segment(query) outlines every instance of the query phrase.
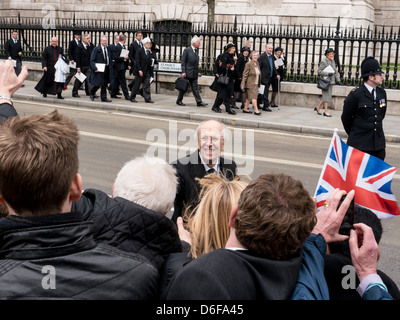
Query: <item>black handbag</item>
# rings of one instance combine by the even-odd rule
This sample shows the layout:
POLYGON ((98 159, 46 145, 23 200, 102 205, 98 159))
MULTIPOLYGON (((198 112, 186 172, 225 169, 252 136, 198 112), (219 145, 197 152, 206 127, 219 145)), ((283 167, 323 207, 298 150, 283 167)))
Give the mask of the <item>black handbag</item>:
POLYGON ((227 75, 228 69, 228 67, 225 75, 220 75, 218 78, 217 83, 221 85, 227 85, 229 83, 230 79, 231 78, 227 75))
POLYGON ((180 90, 186 91, 187 90, 189 85, 189 81, 185 78, 181 77, 178 77, 175 82, 175 89, 180 90))
POLYGON ((317 84, 317 88, 322 89, 320 90, 327 91, 329 89, 330 81, 330 79, 325 79, 321 77, 318 77, 317 84))

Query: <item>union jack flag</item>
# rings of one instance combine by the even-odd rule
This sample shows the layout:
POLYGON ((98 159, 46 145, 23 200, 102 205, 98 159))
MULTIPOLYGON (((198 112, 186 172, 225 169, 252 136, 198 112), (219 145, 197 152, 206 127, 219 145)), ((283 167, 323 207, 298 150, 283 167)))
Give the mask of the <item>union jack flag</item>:
POLYGON ((391 166, 380 159, 349 146, 343 142, 337 133, 337 129, 335 129, 315 193, 314 197, 317 201, 317 208, 320 210, 331 191, 338 188, 347 192, 355 189, 355 203, 372 211, 381 219, 387 218, 391 218, 400 214, 400 210, 395 197, 391 190, 391 183, 397 168, 391 166))

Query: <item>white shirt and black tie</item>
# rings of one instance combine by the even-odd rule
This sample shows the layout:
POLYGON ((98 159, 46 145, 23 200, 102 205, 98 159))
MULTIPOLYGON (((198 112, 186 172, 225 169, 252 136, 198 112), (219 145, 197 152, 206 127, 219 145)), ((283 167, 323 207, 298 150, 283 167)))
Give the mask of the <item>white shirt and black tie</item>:
POLYGON ((106 65, 109 65, 108 53, 107 52, 107 47, 103 46, 102 47, 104 60, 105 60, 106 65))

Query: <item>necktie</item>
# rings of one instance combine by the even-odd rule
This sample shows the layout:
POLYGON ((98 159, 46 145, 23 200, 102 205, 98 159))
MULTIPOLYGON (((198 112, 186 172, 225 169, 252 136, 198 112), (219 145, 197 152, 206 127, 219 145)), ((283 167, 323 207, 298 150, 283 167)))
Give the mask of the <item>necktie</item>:
POLYGON ((108 65, 108 60, 107 51, 105 47, 103 45, 103 54, 106 65, 108 65))
POLYGON ((372 89, 371 93, 372 95, 373 100, 375 100, 375 96, 374 92, 375 94, 375 89, 372 89))
POLYGON ((215 169, 212 168, 207 170, 207 175, 210 174, 215 173, 215 169))

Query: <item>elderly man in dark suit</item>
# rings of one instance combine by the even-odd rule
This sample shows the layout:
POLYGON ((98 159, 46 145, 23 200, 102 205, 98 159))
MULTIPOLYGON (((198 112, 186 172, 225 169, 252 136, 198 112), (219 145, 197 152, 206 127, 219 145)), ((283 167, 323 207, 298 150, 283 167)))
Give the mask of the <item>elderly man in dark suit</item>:
POLYGON ((14 69, 18 77, 19 73, 20 75, 22 64, 22 47, 21 42, 18 38, 18 31, 14 30, 13 32, 12 30, 12 35, 11 39, 8 40, 5 45, 5 53, 7 58, 11 60, 15 60, 16 61, 16 65, 14 69))
POLYGON ((143 44, 143 48, 140 48, 136 53, 134 71, 135 79, 133 87, 129 99, 133 102, 138 102, 135 100, 136 96, 139 90, 141 84, 143 88, 143 96, 146 103, 154 103, 151 99, 150 86, 150 79, 153 74, 153 70, 152 63, 153 63, 150 49, 152 45, 150 38, 146 37, 142 42, 143 44))
POLYGON ((106 102, 111 102, 111 100, 107 98, 107 86, 110 81, 110 65, 111 59, 109 50, 107 45, 108 41, 107 36, 101 36, 101 42, 98 46, 93 49, 90 60, 90 65, 91 71, 89 81, 92 86, 90 93, 90 100, 94 101, 96 91, 101 87, 101 101, 106 102), (104 72, 98 69, 98 64, 105 64, 104 72))
POLYGON ((273 111, 269 108, 270 104, 268 100, 269 88, 273 81, 273 79, 278 77, 276 69, 274 66, 273 48, 273 44, 267 44, 265 52, 263 52, 258 60, 260 66, 261 74, 261 84, 265 86, 264 91, 265 98, 263 102, 264 104, 262 110, 270 112, 273 111))
POLYGON ((172 218, 174 222, 184 213, 185 207, 197 204, 200 190, 200 186, 196 178, 203 178, 206 174, 215 173, 222 175, 231 181, 236 176, 237 168, 235 162, 230 159, 225 159, 219 155, 224 150, 225 136, 226 129, 223 123, 213 120, 208 120, 201 123, 198 127, 196 133, 198 144, 198 150, 186 157, 179 159, 172 164, 176 169, 179 182, 176 196, 174 204, 174 212, 172 218))
MULTIPOLYGON (((82 37, 82 42, 78 44, 75 55, 76 59, 76 68, 77 74, 83 73, 87 77, 84 82, 85 84, 85 91, 87 96, 91 95, 90 94, 90 87, 88 79, 90 74, 90 60, 91 54, 95 46, 90 42, 91 38, 90 34, 84 34, 82 37)), ((75 79, 74 86, 71 94, 75 97, 80 97, 78 91, 82 84, 79 80, 75 79)))
MULTIPOLYGON (((198 69, 199 59, 199 49, 201 42, 200 37, 194 36, 191 41, 191 46, 187 47, 183 52, 181 60, 182 75, 181 76, 189 81, 194 96, 198 107, 206 106, 208 104, 203 103, 199 93, 198 84, 198 79, 201 75, 198 69)), ((184 94, 184 90, 179 90, 179 94, 176 103, 181 106, 185 106, 182 101, 184 94)))

